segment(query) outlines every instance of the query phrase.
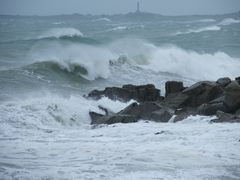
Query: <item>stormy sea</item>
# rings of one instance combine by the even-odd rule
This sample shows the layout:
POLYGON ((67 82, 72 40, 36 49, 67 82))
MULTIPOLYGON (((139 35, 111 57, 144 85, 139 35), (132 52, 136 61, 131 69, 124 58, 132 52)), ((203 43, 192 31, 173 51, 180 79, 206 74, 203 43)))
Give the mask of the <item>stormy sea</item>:
POLYGON ((11 179, 42 179, 47 180, 58 179, 114 180, 131 179, 165 179, 236 180, 240 179, 240 124, 230 123, 208 123, 214 116, 190 116, 184 120, 176 123, 161 123, 141 121, 136 123, 105 125, 98 127, 92 127, 89 111, 99 112, 99 105, 108 108, 113 112, 117 112, 131 104, 134 100, 127 102, 115 101, 105 97, 98 100, 88 99, 82 96, 93 90, 113 86, 119 87, 125 84, 141 85, 146 84, 154 84, 156 88, 161 89, 161 95, 165 94, 164 82, 172 80, 183 82, 185 86, 190 86, 197 82, 206 80, 215 81, 219 78, 224 77, 234 78, 240 76, 240 12, 225 15, 171 16, 164 16, 147 13, 135 13, 101 16, 75 14, 71 15, 45 16, 0 16, 0 179, 6 180, 11 179))

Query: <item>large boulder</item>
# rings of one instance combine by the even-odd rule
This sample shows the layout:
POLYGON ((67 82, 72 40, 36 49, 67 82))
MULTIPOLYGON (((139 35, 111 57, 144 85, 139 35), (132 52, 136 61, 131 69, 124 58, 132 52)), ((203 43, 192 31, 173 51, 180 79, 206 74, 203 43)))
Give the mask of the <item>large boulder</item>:
POLYGON ((217 98, 222 96, 223 92, 223 87, 214 82, 206 81, 202 81, 204 82, 199 82, 184 90, 183 89, 183 94, 185 94, 189 96, 189 97, 186 103, 185 101, 185 106, 193 107, 197 107, 205 103, 207 103, 217 98))
POLYGON ((227 77, 223 77, 225 78, 220 78, 215 82, 218 84, 224 87, 231 83, 231 79, 227 77))
POLYGON ((174 93, 178 93, 184 90, 183 82, 173 81, 167 81, 165 84, 165 96, 169 96, 167 95, 174 93))
POLYGON ((217 119, 214 119, 209 122, 220 123, 224 123, 222 122, 231 123, 240 123, 240 117, 236 116, 232 114, 226 113, 221 111, 217 111, 216 113, 217 119))
POLYGON ((225 94, 223 102, 224 102, 224 103, 231 113, 235 112, 236 110, 240 109, 240 85, 236 82, 238 81, 232 81, 225 89, 225 94))
POLYGON ((132 115, 138 117, 139 119, 143 119, 150 120, 151 114, 153 112, 157 110, 161 109, 161 107, 158 103, 154 102, 147 102, 143 103, 139 103, 141 104, 133 103, 131 104, 127 107, 118 113, 119 114, 132 115))
POLYGON ((167 107, 173 109, 177 110, 176 109, 186 106, 185 105, 187 101, 188 103, 188 101, 190 97, 190 96, 187 95, 182 93, 170 93, 172 94, 168 94, 168 96, 161 102, 162 106, 167 107))
POLYGON ((150 116, 149 118, 151 121, 160 122, 168 122, 172 117, 173 113, 170 113, 172 112, 166 109, 158 109, 160 110, 153 111, 150 116))
POLYGON ((221 97, 209 102, 210 103, 205 103, 199 106, 197 110, 198 114, 210 116, 208 115, 215 115, 217 111, 229 112, 229 110, 225 105, 223 102, 224 98, 224 96, 221 97))
POLYGON ((133 99, 139 102, 154 101, 159 101, 163 99, 164 98, 160 96, 160 90, 155 88, 155 86, 150 84, 146 85, 139 86, 131 85, 124 85, 122 88, 118 87, 110 87, 104 88, 106 89, 102 91, 96 90, 94 90, 89 93, 87 97, 89 97, 97 100, 103 97, 104 96, 109 98, 113 100, 119 100, 125 102, 129 101, 129 100, 133 99))
POLYGON ((98 120, 103 117, 105 116, 102 114, 97 113, 92 111, 91 112, 90 110, 89 115, 91 119, 91 124, 97 124, 98 120))

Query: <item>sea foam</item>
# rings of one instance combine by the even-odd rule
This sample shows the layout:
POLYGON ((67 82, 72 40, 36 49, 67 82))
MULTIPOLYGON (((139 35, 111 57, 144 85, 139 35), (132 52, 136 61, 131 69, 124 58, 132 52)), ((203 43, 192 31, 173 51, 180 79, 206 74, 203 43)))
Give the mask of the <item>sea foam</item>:
POLYGON ((52 37, 59 38, 65 36, 73 37, 74 36, 83 36, 83 33, 78 30, 79 29, 71 28, 54 28, 52 29, 51 29, 43 33, 39 36, 40 40, 42 38, 48 38, 52 37))

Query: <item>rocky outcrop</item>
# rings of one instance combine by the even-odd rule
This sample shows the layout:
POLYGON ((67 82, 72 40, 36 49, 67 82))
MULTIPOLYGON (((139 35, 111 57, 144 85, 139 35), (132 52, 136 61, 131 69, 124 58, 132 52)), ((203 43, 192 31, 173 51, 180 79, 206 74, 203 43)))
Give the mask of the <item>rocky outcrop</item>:
POLYGON ((95 112, 88 112, 92 120, 92 124, 102 124, 125 123, 136 122, 140 120, 146 120, 158 122, 167 122, 170 120, 173 122, 181 121, 191 115, 208 115, 206 116, 214 115, 219 117, 211 122, 240 122, 240 84, 238 83, 239 77, 234 81, 228 78, 219 78, 216 82, 206 81, 198 82, 187 88, 184 87, 182 82, 172 81, 166 82, 165 87, 166 93, 165 97, 160 96, 160 90, 153 85, 150 84, 141 86, 137 86, 128 84, 121 87, 109 87, 102 91, 95 90, 89 93, 87 97, 89 98, 98 99, 105 96, 113 100, 128 101, 132 99, 136 100, 136 102, 131 104, 122 110, 116 113, 111 112, 103 107, 99 107, 105 114, 99 114, 95 112))
POLYGON ((126 102, 132 99, 133 99, 139 102, 153 101, 157 101, 162 99, 164 98, 160 96, 160 90, 155 88, 155 86, 151 84, 139 86, 137 86, 129 84, 130 85, 125 85, 120 88, 121 87, 110 87, 104 88, 106 89, 102 91, 96 90, 91 91, 87 96, 88 97, 97 100, 105 96, 113 100, 117 100, 121 101, 126 102))
POLYGON ((165 84, 165 96, 169 96, 167 95, 172 94, 178 93, 184 90, 185 89, 183 85, 183 82, 171 81, 167 81, 165 84))

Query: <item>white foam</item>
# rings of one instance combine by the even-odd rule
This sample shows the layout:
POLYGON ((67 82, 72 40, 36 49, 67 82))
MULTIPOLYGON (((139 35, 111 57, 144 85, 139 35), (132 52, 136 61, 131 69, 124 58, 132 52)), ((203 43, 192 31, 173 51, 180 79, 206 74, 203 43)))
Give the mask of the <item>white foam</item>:
POLYGON ((220 77, 227 77, 234 78, 240 75, 239 69, 240 67, 240 59, 234 58, 230 56, 223 52, 217 52, 213 54, 202 53, 198 53, 193 51, 187 51, 178 47, 170 45, 168 46, 156 46, 152 44, 139 40, 129 39, 122 39, 124 40, 114 42, 109 48, 117 54, 122 54, 126 55, 128 62, 135 65, 157 72, 166 72, 176 74, 183 77, 191 79, 200 80, 216 80, 220 77))
POLYGON ((109 65, 109 60, 117 58, 117 56, 109 50, 103 47, 97 47, 93 46, 76 44, 66 45, 61 44, 57 43, 48 43, 46 46, 44 45, 34 47, 31 53, 31 58, 38 62, 47 61, 53 61, 58 63, 62 69, 72 72, 79 73, 79 75, 89 80, 93 80, 99 78, 108 78, 110 74, 109 65), (75 68, 79 66, 84 67, 87 71, 87 75, 80 72, 75 72, 75 68))
POLYGON ((218 25, 225 26, 227 26, 233 24, 240 23, 240 20, 235 19, 231 18, 226 18, 222 20, 218 25))
POLYGON ((60 22, 62 21, 58 22, 54 22, 51 24, 58 25, 65 24, 65 22, 60 22))
POLYGON ((112 22, 110 19, 105 17, 106 18, 100 18, 92 21, 94 22, 103 21, 108 22, 112 22))
POLYGON ((200 22, 204 22, 202 23, 212 22, 216 22, 216 20, 214 19, 201 19, 197 21, 200 22))
POLYGON ((127 27, 125 26, 119 26, 114 28, 113 28, 109 31, 122 31, 127 29, 127 27))
POLYGON ((192 51, 187 51, 177 47, 172 46, 168 47, 156 47, 154 51, 152 52, 148 64, 143 66, 157 72, 168 72, 177 74, 184 77, 188 77, 197 80, 216 80, 220 77, 228 77, 233 78, 239 76, 240 74, 239 70, 240 66, 240 60, 233 58, 222 52, 217 52, 213 54, 200 54, 196 52, 192 51))
POLYGON ((199 33, 207 31, 217 31, 221 30, 221 27, 217 26, 218 25, 214 25, 212 26, 208 26, 196 29, 190 29, 184 32, 178 32, 173 35, 177 35, 186 34, 195 33, 199 33))
POLYGON ((59 38, 65 36, 71 36, 69 37, 76 36, 83 36, 83 33, 78 30, 79 29, 71 28, 54 28, 52 29, 51 29, 45 32, 38 37, 41 38, 47 38, 52 37, 59 38))
POLYGON ((138 39, 126 39, 128 38, 115 41, 105 46, 94 46, 78 44, 65 45, 61 44, 53 43, 44 44, 40 47, 35 47, 32 52, 32 58, 36 61, 47 61, 51 60, 59 63, 62 68, 70 72, 73 72, 75 67, 80 66, 85 68, 89 73, 86 75, 80 73, 81 76, 89 80, 93 80, 97 78, 109 78, 111 73, 109 63, 110 60, 117 61, 120 56, 124 55, 125 62, 129 63, 135 66, 151 70, 157 73, 160 72, 165 72, 175 74, 182 77, 197 80, 214 80, 226 76, 232 78, 239 76, 240 60, 232 57, 223 52, 217 52, 212 54, 204 53, 199 53, 192 51, 188 51, 172 45, 168 46, 157 46, 138 39))
POLYGON ((17 127, 33 129, 51 128, 65 126, 72 126, 89 127, 91 121, 89 115, 89 111, 94 111, 103 114, 105 113, 99 109, 98 106, 101 106, 106 108, 113 112, 117 112, 121 110, 127 106, 135 101, 129 101, 128 103, 124 103, 119 101, 113 101, 107 98, 103 98, 97 101, 92 100, 83 98, 82 96, 72 95, 68 97, 63 97, 47 93, 42 95, 34 96, 29 95, 29 97, 23 100, 21 99, 4 103, 0 105, 0 114, 3 115, 0 119, 1 123, 10 123, 9 120, 11 120, 12 125, 17 127))

